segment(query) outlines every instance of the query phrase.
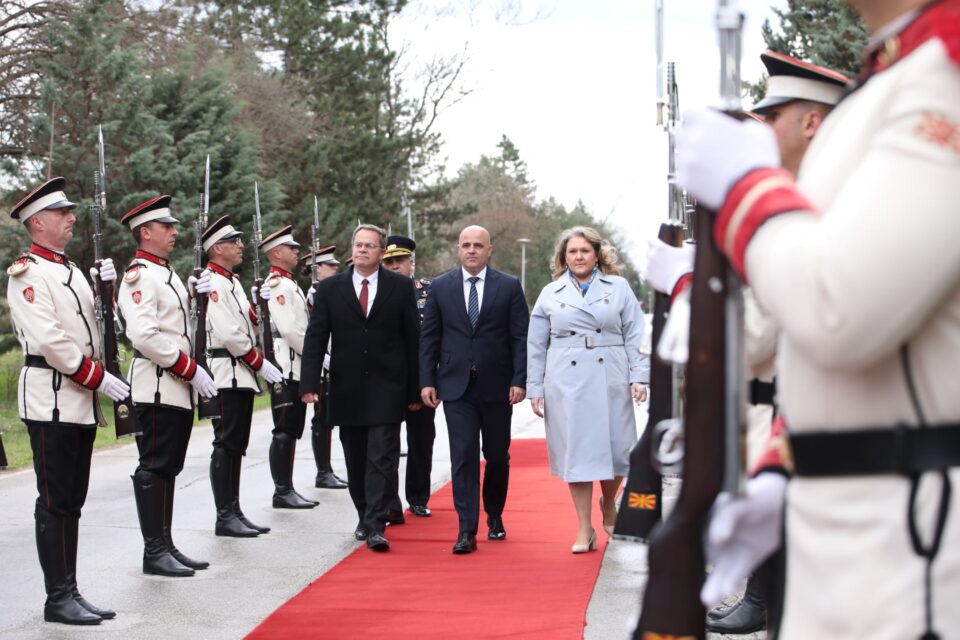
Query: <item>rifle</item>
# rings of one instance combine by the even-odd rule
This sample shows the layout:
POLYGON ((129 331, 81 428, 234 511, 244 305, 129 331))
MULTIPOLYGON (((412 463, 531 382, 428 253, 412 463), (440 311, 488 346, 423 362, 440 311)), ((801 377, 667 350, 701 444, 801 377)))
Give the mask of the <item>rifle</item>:
MULTIPOLYGON (((191 309, 191 313, 194 329, 193 357, 199 367, 210 373, 207 360, 207 333, 206 320, 208 300, 208 294, 194 292, 195 296, 194 304, 191 309)), ((208 154, 206 160, 203 192, 201 196, 197 218, 195 222, 195 261, 193 273, 194 277, 199 279, 204 269, 203 259, 204 255, 202 237, 208 223, 210 190, 210 158, 208 154)), ((198 394, 197 405, 197 413, 198 419, 214 419, 220 417, 220 405, 219 398, 206 398, 198 394)))
MULTIPOLYGON (((263 300, 260 293, 265 285, 260 273, 259 247, 262 240, 262 228, 258 185, 255 181, 255 213, 253 223, 253 242, 254 256, 253 260, 254 276, 254 284, 257 289, 256 304, 258 323, 258 333, 263 352, 264 358, 279 369, 275 356, 272 328, 269 307, 263 300)), ((293 404, 288 397, 284 397, 284 386, 281 382, 269 385, 272 406, 276 415, 277 411, 293 404)))
MULTIPOLYGON (((695 224, 696 247, 694 277, 691 294, 690 355, 686 378, 683 477, 681 491, 673 511, 652 534, 648 553, 649 573, 639 623, 633 635, 634 640, 648 640, 661 637, 705 639, 705 609, 698 596, 705 579, 703 535, 710 510, 720 490, 738 493, 742 487, 740 436, 742 429, 743 379, 742 366, 742 308, 741 285, 713 240, 714 215, 698 205, 695 224), (723 416, 722 428, 717 422, 723 416)), ((719 0, 717 16, 721 58, 721 94, 727 111, 738 111, 740 96, 740 41, 743 17, 734 5, 734 0, 719 0)))
MULTIPOLYGON (((679 413, 679 385, 674 383, 674 366, 657 358, 655 347, 650 356, 650 395, 647 425, 640 439, 630 453, 630 470, 624 490, 625 500, 621 503, 614 531, 614 538, 646 542, 653 528, 662 519, 662 476, 653 461, 655 446, 654 426, 679 413)), ((674 138, 679 111, 674 62, 667 62, 667 94, 664 98, 663 75, 663 0, 657 0, 655 8, 657 63, 657 125, 663 127, 668 136, 668 189, 669 221, 661 224, 658 236, 661 241, 679 247, 684 239, 684 197, 675 180, 675 159, 674 138), (667 116, 664 120, 664 106, 667 116)), ((658 345, 669 311, 669 295, 655 293, 653 309, 652 345, 658 345)))
MULTIPOLYGON (((98 127, 98 169, 94 171, 95 192, 93 210, 94 233, 93 238, 95 263, 98 273, 95 279, 95 299, 96 319, 100 330, 101 346, 104 367, 108 373, 125 381, 120 369, 116 330, 116 322, 113 306, 114 293, 112 282, 105 282, 98 276, 103 259, 102 236, 102 218, 107 214, 104 148, 102 127, 98 127)), ((115 429, 117 438, 141 433, 139 422, 133 406, 132 395, 128 394, 124 400, 114 402, 115 429)))
POLYGON ((0 437, 0 470, 6 469, 8 466, 8 462, 3 444, 2 437, 0 437))
POLYGON ((318 199, 315 194, 314 201, 314 219, 311 228, 311 246, 312 252, 311 267, 311 286, 315 287, 317 283, 317 253, 319 249, 319 214, 318 199))

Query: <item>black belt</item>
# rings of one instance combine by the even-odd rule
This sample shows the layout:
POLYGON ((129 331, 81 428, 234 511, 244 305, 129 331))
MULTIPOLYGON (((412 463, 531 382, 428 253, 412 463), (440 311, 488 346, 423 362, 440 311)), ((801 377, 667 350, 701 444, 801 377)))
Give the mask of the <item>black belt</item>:
POLYGON ((775 405, 774 401, 776 393, 776 382, 766 382, 755 378, 750 380, 749 385, 749 402, 753 405, 775 405))
POLYGON ((47 362, 43 356, 35 355, 26 355, 25 358, 24 366, 31 367, 49 369, 53 369, 53 367, 47 362))
POLYGON ((820 477, 895 474, 908 475, 960 466, 960 424, 948 424, 933 427, 915 428, 903 426, 850 431, 791 434, 789 438, 797 476, 804 477, 820 477))
POLYGON ((235 358, 227 349, 219 348, 217 349, 211 349, 209 352, 209 357, 214 358, 235 358))

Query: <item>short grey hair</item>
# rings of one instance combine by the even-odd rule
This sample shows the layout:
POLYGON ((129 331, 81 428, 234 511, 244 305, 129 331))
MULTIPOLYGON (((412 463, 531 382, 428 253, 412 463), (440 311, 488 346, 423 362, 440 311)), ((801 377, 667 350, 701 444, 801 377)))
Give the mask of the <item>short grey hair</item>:
POLYGON ((363 223, 358 225, 352 234, 351 243, 353 245, 356 241, 356 237, 359 232, 363 230, 372 231, 379 235, 379 242, 380 248, 384 248, 386 244, 386 239, 387 235, 384 229, 375 225, 363 223))

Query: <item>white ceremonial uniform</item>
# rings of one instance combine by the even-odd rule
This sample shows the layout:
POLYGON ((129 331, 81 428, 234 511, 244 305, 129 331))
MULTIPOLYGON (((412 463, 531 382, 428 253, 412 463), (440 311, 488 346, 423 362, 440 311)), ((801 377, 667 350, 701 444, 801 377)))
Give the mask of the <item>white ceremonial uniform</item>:
MULTIPOLYGON (((752 379, 767 383, 773 383, 776 375, 776 346, 777 332, 774 324, 759 306, 750 288, 744 288, 744 327, 745 359, 748 381, 752 379)), ((747 437, 747 468, 752 469, 762 454, 770 434, 774 411, 773 406, 768 404, 752 404, 748 402, 746 409, 747 437)))
POLYGON ((642 381, 640 346, 643 333, 643 316, 638 302, 625 279, 618 276, 598 274, 583 297, 566 274, 547 285, 541 292, 531 315, 527 341, 527 397, 544 398, 546 431, 551 472, 569 482, 602 480, 629 474, 629 454, 637 438, 630 383, 642 381))
MULTIPOLYGON (((779 327, 778 378, 780 406, 792 436, 821 431, 849 432, 869 428, 960 423, 960 397, 957 373, 960 355, 960 213, 960 53, 957 49, 960 2, 948 0, 930 5, 915 23, 905 28, 884 50, 901 56, 836 107, 813 140, 798 175, 799 190, 818 211, 777 215, 763 222, 745 249, 746 274, 757 298, 779 327), (908 389, 912 378, 922 419, 908 389), (953 59, 943 39, 954 42, 953 59)), ((789 484, 786 509, 787 571, 785 614, 780 636, 785 640, 832 638, 895 640, 919 637, 924 629, 924 560, 913 551, 907 521, 910 480, 901 474, 794 478, 789 484)), ((960 633, 960 535, 960 492, 952 492, 942 547, 932 567, 933 628, 948 638, 960 633)), ((921 537, 929 539, 941 489, 936 473, 927 473, 915 501, 921 537)), ((954 487, 960 486, 960 468, 948 471, 954 487)))
POLYGON ((94 390, 102 379, 102 370, 91 362, 100 356, 100 335, 96 324, 93 292, 83 272, 61 254, 33 245, 28 252, 10 267, 7 295, 13 326, 27 362, 20 372, 18 387, 18 413, 21 420, 64 425, 93 426, 102 421, 94 390))
POLYGON ((299 381, 304 337, 309 317, 306 298, 294 279, 292 274, 273 266, 266 284, 271 287, 271 298, 268 303, 274 332, 274 349, 277 362, 284 374, 286 380, 299 381))
POLYGON ((192 390, 186 378, 180 376, 189 373, 189 356, 191 349, 188 294, 180 278, 167 260, 138 250, 137 256, 127 269, 119 288, 118 303, 125 322, 125 331, 135 350, 128 374, 134 403, 158 405, 191 410, 194 405, 192 390))
POLYGON ((257 333, 250 315, 251 306, 238 276, 211 263, 208 268, 211 272, 211 291, 208 298, 207 314, 208 344, 211 354, 207 361, 218 389, 249 389, 259 393, 260 389, 255 373, 244 358, 254 350, 257 333), (224 350, 232 357, 216 353, 224 350))

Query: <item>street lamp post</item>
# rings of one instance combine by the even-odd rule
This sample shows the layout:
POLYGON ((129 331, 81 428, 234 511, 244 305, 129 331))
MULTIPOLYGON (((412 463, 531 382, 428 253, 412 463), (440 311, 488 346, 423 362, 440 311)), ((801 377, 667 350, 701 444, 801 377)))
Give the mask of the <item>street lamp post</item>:
POLYGON ((521 245, 521 287, 525 292, 525 276, 526 254, 526 249, 527 245, 532 241, 527 238, 520 238, 516 240, 521 245))

